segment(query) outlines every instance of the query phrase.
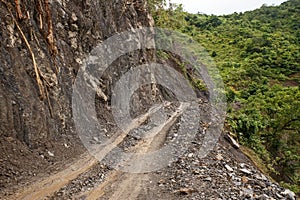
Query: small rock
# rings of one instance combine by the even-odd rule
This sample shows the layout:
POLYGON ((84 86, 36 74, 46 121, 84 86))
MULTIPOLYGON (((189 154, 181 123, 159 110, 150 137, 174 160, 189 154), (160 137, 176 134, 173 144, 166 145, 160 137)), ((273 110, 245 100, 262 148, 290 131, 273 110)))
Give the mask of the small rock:
POLYGON ((49 156, 54 157, 54 154, 51 152, 49 151, 47 152, 49 156))
POLYGON ((195 192, 195 190, 191 188, 182 188, 174 192, 177 193, 178 193, 182 195, 188 195, 194 192, 195 192))
POLYGON ((237 186, 241 186, 243 184, 240 182, 235 182, 233 183, 237 186))
POLYGON ((248 189, 247 187, 247 189, 245 188, 244 187, 243 192, 245 196, 245 197, 250 198, 254 197, 253 196, 253 190, 252 189, 248 189))
POLYGON ((262 174, 260 175, 255 175, 255 178, 259 180, 267 181, 268 180, 266 176, 262 174))
POLYGON ((75 23, 78 19, 75 13, 72 13, 71 18, 75 23))
POLYGON ((239 149, 240 147, 237 141, 234 139, 228 134, 227 135, 226 133, 225 138, 234 148, 239 149))
POLYGON ((228 171, 233 172, 234 171, 230 166, 226 164, 225 167, 228 171))
POLYGON ((82 64, 82 60, 80 58, 76 58, 75 60, 78 64, 82 64))
POLYGON ((229 173, 228 175, 230 176, 232 180, 236 180, 235 173, 229 173))
POLYGON ((202 180, 207 181, 209 182, 213 180, 212 179, 211 177, 207 177, 202 180))
POLYGON ((77 33, 75 32, 69 31, 68 33, 68 37, 71 38, 73 38, 77 36, 77 33))
POLYGON ((249 170, 245 169, 240 169, 240 171, 248 175, 252 174, 251 173, 249 170))
POLYGON ((261 181, 258 181, 257 183, 260 187, 265 188, 267 187, 265 183, 261 181))
POLYGON ((241 182, 245 184, 248 183, 249 180, 248 179, 246 176, 243 176, 241 180, 243 181, 241 182))
POLYGON ((221 161, 223 158, 221 154, 218 154, 216 157, 217 160, 221 161))
POLYGON ((285 191, 280 194, 285 195, 283 196, 287 197, 288 200, 295 200, 295 193, 287 189, 285 191))
POLYGON ((165 184, 167 182, 163 179, 161 179, 161 181, 160 179, 158 183, 161 184, 165 184))
POLYGON ((75 49, 79 48, 78 47, 77 40, 76 38, 71 38, 70 43, 71 41, 71 47, 75 49))
POLYGON ((56 25, 56 28, 59 29, 64 29, 64 27, 59 21, 56 25))
POLYGON ((240 166, 241 168, 245 168, 246 166, 246 164, 245 163, 241 163, 240 166))
POLYGON ((65 143, 64 143, 64 146, 67 148, 71 147, 67 144, 65 143))
POLYGON ((99 139, 97 137, 93 137, 93 139, 95 142, 99 142, 99 139))
POLYGON ((261 175, 261 179, 265 181, 267 181, 268 180, 266 176, 262 174, 261 175))
POLYGON ((189 153, 188 156, 189 158, 193 157, 194 154, 193 153, 189 153))
POLYGON ((281 199, 285 198, 284 197, 278 193, 276 193, 276 196, 281 199))
POLYGON ((8 142, 12 143, 14 140, 14 138, 12 137, 8 137, 6 138, 8 142))
POLYGON ((78 31, 79 30, 77 25, 76 24, 72 24, 71 27, 72 30, 78 31))
POLYGON ((260 200, 269 200, 270 198, 268 195, 264 194, 263 194, 259 196, 255 199, 260 200))

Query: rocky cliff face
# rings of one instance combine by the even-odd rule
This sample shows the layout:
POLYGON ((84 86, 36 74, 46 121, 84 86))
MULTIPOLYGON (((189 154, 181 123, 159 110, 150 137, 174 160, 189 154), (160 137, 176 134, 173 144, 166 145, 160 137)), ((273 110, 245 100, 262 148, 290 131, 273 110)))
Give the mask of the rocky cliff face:
MULTIPOLYGON (((95 46, 114 34, 125 30, 147 26, 153 26, 151 18, 146 10, 146 5, 144 1, 128 1, 122 0, 104 1, 76 1, 59 0, 49 1, 45 0, 39 1, 16 1, 9 0, 0 2, 0 61, 0 123, 0 189, 16 184, 30 176, 34 176, 40 172, 39 168, 55 164, 79 154, 83 151, 74 127, 71 107, 72 85, 82 61, 95 46), (33 64, 32 53, 35 58, 41 82, 39 87, 37 80, 37 74, 33 64)), ((151 57, 151 52, 141 52, 131 55, 131 61, 127 58, 120 58, 115 64, 117 69, 124 68, 124 64, 128 65, 145 61, 151 57), (141 56, 146 59, 140 61, 141 56)))

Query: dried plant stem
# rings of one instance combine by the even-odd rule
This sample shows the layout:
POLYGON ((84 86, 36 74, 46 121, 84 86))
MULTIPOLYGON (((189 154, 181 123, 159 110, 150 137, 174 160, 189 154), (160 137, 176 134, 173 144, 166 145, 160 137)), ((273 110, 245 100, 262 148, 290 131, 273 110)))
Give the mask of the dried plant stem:
POLYGON ((57 49, 55 45, 53 31, 52 20, 52 16, 51 11, 49 5, 49 0, 45 0, 45 9, 47 17, 48 32, 47 39, 48 42, 50 46, 51 50, 54 55, 57 54, 57 49))
POLYGON ((13 18, 16 25, 26 45, 31 55, 32 60, 36 76, 36 80, 39 88, 41 98, 44 99, 45 97, 43 82, 42 82, 39 69, 36 62, 35 56, 27 39, 22 30, 15 19, 13 18))
MULTIPOLYGON (((35 56, 29 43, 25 35, 19 25, 17 21, 11 11, 11 8, 12 6, 3 0, 1 0, 7 7, 10 14, 13 20, 25 43, 28 49, 31 56, 35 72, 36 76, 36 80, 39 88, 40 96, 41 99, 44 100, 45 96, 43 81, 41 79, 41 74, 36 62, 35 56)), ((16 0, 16 6, 18 2, 19 3, 20 2, 16 0)), ((18 8, 17 9, 18 11, 18 8)), ((19 16, 19 13, 18 14, 19 16)))
POLYGON ((23 19, 24 18, 22 13, 20 5, 20 1, 19 0, 15 0, 16 9, 17 13, 19 19, 23 19))
POLYGON ((37 10, 39 14, 39 27, 42 31, 43 27, 43 20, 42 16, 43 10, 41 3, 41 1, 40 0, 36 1, 38 2, 37 6, 37 10))

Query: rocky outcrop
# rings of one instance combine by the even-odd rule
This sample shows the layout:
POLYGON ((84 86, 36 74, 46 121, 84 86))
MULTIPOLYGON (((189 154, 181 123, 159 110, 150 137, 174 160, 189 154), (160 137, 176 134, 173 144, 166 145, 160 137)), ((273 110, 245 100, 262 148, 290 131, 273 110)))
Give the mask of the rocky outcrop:
MULTIPOLYGON (((127 1, 123 0, 105 1, 94 1, 90 0, 80 1, 56 0, 52 1, 17 1, 8 0, 0 2, 0 58, 1 62, 0 67, 0 158, 0 189, 16 184, 20 181, 37 174, 47 166, 63 162, 69 158, 79 154, 83 151, 74 127, 71 107, 72 85, 84 58, 95 46, 114 34, 129 29, 153 25, 144 1, 127 1), (33 63, 32 54, 34 54, 44 94, 43 99, 37 80, 37 75, 33 63), (20 2, 20 6, 14 3, 20 2)), ((127 65, 146 61, 151 56, 151 52, 140 52, 136 54, 132 54, 130 59, 125 57, 119 59, 114 63, 117 71, 127 65), (142 55, 145 61, 141 61, 137 57, 142 55)))

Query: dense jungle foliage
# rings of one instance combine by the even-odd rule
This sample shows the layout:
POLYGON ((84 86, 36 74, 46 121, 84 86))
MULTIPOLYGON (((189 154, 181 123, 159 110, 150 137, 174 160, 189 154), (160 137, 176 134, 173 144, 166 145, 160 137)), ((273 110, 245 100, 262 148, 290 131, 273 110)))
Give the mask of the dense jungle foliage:
POLYGON ((227 91, 228 108, 226 124, 228 128, 244 146, 252 149, 257 158, 256 162, 260 164, 274 179, 298 193, 300 192, 299 172, 300 158, 300 40, 300 0, 290 0, 278 6, 271 6, 263 5, 257 10, 220 16, 201 14, 191 14, 184 11, 181 5, 171 4, 167 6, 165 0, 148 0, 157 27, 167 28, 179 31, 188 35, 205 47, 214 59, 223 78, 227 91))

